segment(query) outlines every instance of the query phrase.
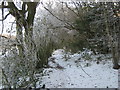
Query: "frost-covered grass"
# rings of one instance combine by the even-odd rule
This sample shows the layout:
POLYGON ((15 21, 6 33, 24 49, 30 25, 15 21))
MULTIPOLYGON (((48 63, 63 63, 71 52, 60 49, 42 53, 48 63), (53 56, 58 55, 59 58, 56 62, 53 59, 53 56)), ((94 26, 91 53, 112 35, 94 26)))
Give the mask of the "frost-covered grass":
MULTIPOLYGON (((52 57, 49 58, 49 65, 54 68, 50 68, 44 69, 44 74, 45 74, 42 78, 42 84, 45 84, 47 88, 108 88, 117 88, 118 86, 118 71, 113 69, 112 68, 112 63, 110 55, 105 55, 107 56, 101 55, 93 55, 92 52, 88 51, 86 52, 82 52, 74 54, 66 54, 64 50, 60 49, 54 52, 53 53, 52 57), (87 58, 85 57, 91 57, 87 59, 89 60, 84 60, 87 58), (59 68, 62 67, 64 68, 59 68)), ((38 87, 40 87, 39 83, 37 86, 38 87)))

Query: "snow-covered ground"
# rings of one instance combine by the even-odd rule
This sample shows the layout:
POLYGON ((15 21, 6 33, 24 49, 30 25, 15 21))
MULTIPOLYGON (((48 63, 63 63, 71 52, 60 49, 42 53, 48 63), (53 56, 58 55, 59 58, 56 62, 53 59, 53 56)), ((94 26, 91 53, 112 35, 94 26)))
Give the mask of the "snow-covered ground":
MULTIPOLYGON (((92 55, 92 52, 86 52, 88 53, 85 57, 85 52, 80 52, 79 54, 77 53, 74 54, 66 53, 64 50, 60 49, 58 50, 57 50, 53 53, 52 57, 49 58, 49 65, 54 68, 50 68, 44 69, 44 76, 42 77, 42 81, 41 85, 44 84, 46 85, 46 88, 108 88, 117 88, 118 86, 118 70, 116 70, 112 69, 112 62, 110 57, 108 54, 106 57, 103 55, 92 55), (87 59, 89 60, 86 60, 87 59), (101 62, 98 62, 99 61, 101 62)), ((4 22, 4 30, 2 33, 2 22, 0 22, 0 34, 3 33, 12 33, 14 36, 15 34, 15 30, 14 32, 15 26, 16 25, 12 23, 14 22, 14 18, 11 16, 9 16, 4 22), (13 25, 13 28, 12 26, 13 25)), ((38 87, 40 87, 39 82, 38 83, 38 87)), ((7 13, 8 12, 5 12, 5 16, 7 13)), ((2 15, 1 13, 0 11, 0 15, 2 15)), ((1 61, 0 64, 1 66, 1 61)), ((1 16, 0 18, 1 20, 1 16)), ((41 80, 40 81, 41 83, 41 80)))
MULTIPOLYGON (((53 53, 52 57, 49 58, 49 65, 54 68, 50 68, 44 69, 44 75, 42 79, 42 84, 45 84, 47 88, 108 88, 106 87, 113 88, 117 88, 118 86, 118 70, 116 70, 112 69, 112 64, 111 57, 110 59, 108 54, 106 57, 103 55, 92 55, 92 52, 86 52, 88 53, 85 57, 85 52, 81 52, 78 54, 79 53, 74 54, 66 53, 64 50, 60 49, 58 50, 57 50, 53 53), (101 62, 96 62, 99 60, 101 62), (87 59, 89 60, 86 60, 87 59)), ((14 28, 15 29, 14 19, 12 16, 9 16, 4 22, 4 32, 2 33, 9 33, 10 35, 10 31, 14 36, 15 34, 14 28), (13 28, 13 31, 10 30, 13 28), (12 25, 13 24, 13 27, 11 27, 12 25)), ((0 35, 2 32, 2 22, 0 22, 0 35)), ((38 83, 38 87, 40 87, 39 82, 38 83)), ((1 15, 1 11, 0 13, 1 15)), ((1 65, 1 61, 0 63, 1 65)))
MULTIPOLYGON (((66 55, 65 51, 61 49, 59 49, 53 53, 52 57, 49 58, 49 65, 53 68, 50 68, 44 69, 44 75, 42 79, 42 84, 45 84, 47 88, 117 88, 118 86, 118 70, 116 70, 112 69, 112 63, 110 55, 105 56, 103 55, 92 55, 92 53, 90 52, 81 52, 79 55, 78 53, 74 54, 68 54, 66 55), (90 56, 89 60, 84 60, 89 56, 90 56), (99 60, 100 62, 97 61, 99 60)), ((40 87, 39 82, 38 83, 38 87, 40 87)))
POLYGON ((54 51, 52 55, 53 56, 49 58, 49 68, 45 68, 43 72, 43 76, 39 75, 40 74, 36 75, 41 79, 37 82, 37 88, 40 88, 44 83, 46 86, 46 88, 118 88, 118 70, 116 70, 112 69, 112 64, 111 57, 110 55, 106 55, 106 56, 101 54, 95 55, 90 51, 88 50, 86 51, 73 54, 65 52, 63 49, 59 49, 55 51, 54 51))

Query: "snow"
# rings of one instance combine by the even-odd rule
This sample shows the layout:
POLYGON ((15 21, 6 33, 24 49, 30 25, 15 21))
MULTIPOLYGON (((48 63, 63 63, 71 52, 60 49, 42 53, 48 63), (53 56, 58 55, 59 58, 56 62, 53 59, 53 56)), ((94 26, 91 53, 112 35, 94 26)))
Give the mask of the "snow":
MULTIPOLYGON (((118 86, 118 70, 116 70, 112 69, 112 63, 111 59, 109 55, 105 56, 101 54, 99 55, 93 55, 93 54, 90 50, 86 50, 83 52, 76 53, 74 54, 69 53, 71 52, 66 52, 62 49, 60 49, 53 52, 52 57, 49 58, 49 65, 54 68, 50 68, 44 69, 44 71, 45 75, 42 77, 42 82, 41 85, 44 84, 46 85, 46 88, 108 88, 106 87, 113 88, 117 88, 118 86), (96 63, 99 57, 101 57, 100 60, 99 64, 96 63), (85 55, 89 57, 86 58, 83 58, 85 55), (64 68, 60 68, 60 66, 62 67, 64 68), (88 59, 90 60, 85 60, 88 59), (59 65, 59 69, 58 67, 59 65), (89 58, 90 57, 92 58, 89 58)), ((15 30, 14 32, 15 26, 15 24, 14 24, 12 32, 11 30, 11 26, 14 21, 14 18, 11 16, 9 16, 4 22, 4 32, 5 34, 10 32, 14 35, 15 35, 15 30)), ((2 22, 0 22, 0 34, 2 31, 2 22)), ((40 87, 39 82, 41 82, 41 81, 39 81, 37 87, 40 87)), ((7 14, 7 11, 4 13, 7 14)), ((0 13, 1 15, 1 11, 0 13)))
MULTIPOLYGON (((118 71, 113 69, 112 68, 112 62, 110 58, 110 55, 105 56, 101 55, 92 55, 92 53, 88 51, 88 54, 91 55, 92 59, 93 60, 84 60, 86 59, 82 58, 83 54, 83 52, 78 54, 79 53, 73 54, 73 55, 69 53, 69 54, 64 51, 65 50, 60 49, 53 52, 52 57, 49 58, 49 65, 54 68, 50 68, 44 69, 44 74, 45 74, 42 78, 42 84, 40 85, 45 84, 46 86, 46 88, 108 88, 117 88, 118 86, 118 71), (104 58, 99 64, 96 63, 97 59, 99 56, 103 56, 101 57, 104 58), (57 64, 58 65, 64 68, 57 68, 57 64), (67 60, 66 58, 66 54, 68 54, 67 56, 67 60), (54 60, 54 64, 53 62, 54 60)), ((39 83, 37 86, 38 87, 40 87, 39 83)))
MULTIPOLYGON (((13 16, 11 15, 9 15, 4 21, 4 31, 2 31, 2 22, 0 22, 0 34, 14 35, 16 35, 15 28, 16 30, 15 20, 13 16)), ((5 15, 9 14, 8 13, 8 10, 6 8, 4 14, 5 15)), ((2 12, 0 10, 0 21, 2 18, 2 12)))
MULTIPOLYGON (((116 70, 112 69, 112 60, 111 55, 101 55, 103 54, 94 55, 91 50, 86 50, 82 52, 75 53, 73 54, 62 49, 58 49, 53 52, 51 57, 48 59, 49 61, 48 63, 50 67, 49 68, 45 68, 43 72, 44 76, 38 75, 40 74, 36 75, 41 79, 37 82, 37 88, 40 88, 44 83, 46 86, 46 88, 108 88, 106 87, 113 88, 118 88, 118 70, 116 70), (99 62, 99 63, 96 62, 100 61, 99 62)), ((29 80, 29 78, 26 78, 26 80, 29 80)), ((1 57, 2 59, 2 56, 1 57)))

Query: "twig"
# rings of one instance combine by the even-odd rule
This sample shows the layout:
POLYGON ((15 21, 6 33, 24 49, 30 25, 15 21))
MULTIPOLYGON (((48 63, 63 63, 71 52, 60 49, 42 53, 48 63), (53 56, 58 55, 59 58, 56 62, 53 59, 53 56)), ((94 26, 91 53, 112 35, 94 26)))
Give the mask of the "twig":
POLYGON ((11 14, 9 12, 5 17, 0 20, 0 21, 4 21, 8 16, 9 15, 11 14))
MULTIPOLYGON (((46 7, 45 7, 43 3, 41 3, 44 9, 48 11, 51 15, 60 21, 65 23, 65 24, 69 26, 73 29, 76 28, 74 26, 66 21, 61 19, 52 13, 52 11, 51 11, 46 7)), ((66 26, 66 28, 67 28, 67 27, 66 26)))
POLYGON ((83 68, 81 64, 80 65, 81 68, 84 72, 85 73, 90 77, 91 77, 83 68))
POLYGON ((78 16, 78 14, 73 10, 69 7, 67 3, 65 3, 66 7, 76 15, 78 16))
POLYGON ((2 72, 2 74, 4 77, 6 81, 9 88, 11 87, 11 86, 8 80, 7 75, 6 75, 4 70, 2 69, 4 68, 1 68, 2 72))

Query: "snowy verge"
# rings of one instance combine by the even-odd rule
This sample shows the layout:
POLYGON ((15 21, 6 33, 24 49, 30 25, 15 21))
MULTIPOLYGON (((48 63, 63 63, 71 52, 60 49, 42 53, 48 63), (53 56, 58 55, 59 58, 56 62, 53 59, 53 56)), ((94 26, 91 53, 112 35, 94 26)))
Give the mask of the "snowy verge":
MULTIPOLYGON (((117 88, 118 86, 118 71, 113 69, 112 68, 112 63, 110 55, 105 55, 107 56, 101 55, 92 55, 92 53, 88 53, 89 56, 90 54, 90 59, 88 60, 84 60, 86 59, 83 54, 86 54, 82 52, 82 53, 77 54, 79 53, 73 54, 73 55, 69 53, 69 54, 64 51, 65 50, 60 49, 54 52, 53 53, 52 57, 49 58, 49 65, 54 68, 50 68, 44 69, 45 76, 43 76, 42 80, 42 84, 45 84, 47 88, 117 88), (62 68, 57 68, 57 64, 58 65, 64 68, 60 69, 62 68), (99 60, 99 64, 98 62, 99 60)), ((39 88, 39 85, 38 86, 39 88)))

